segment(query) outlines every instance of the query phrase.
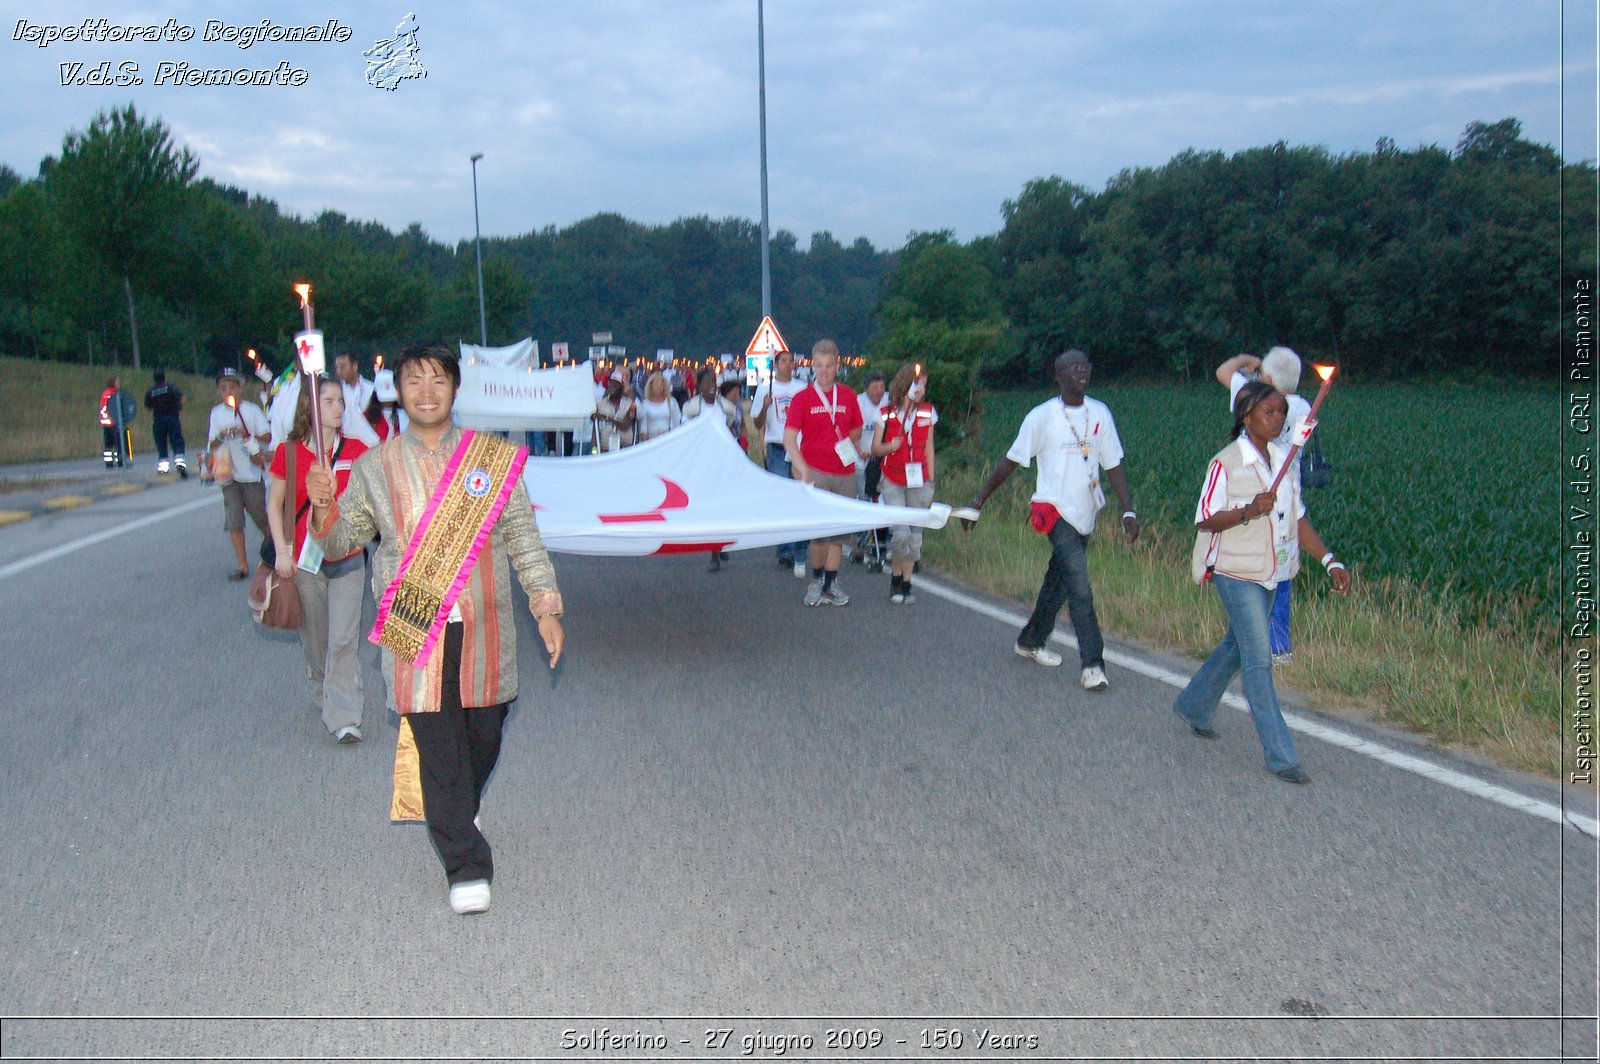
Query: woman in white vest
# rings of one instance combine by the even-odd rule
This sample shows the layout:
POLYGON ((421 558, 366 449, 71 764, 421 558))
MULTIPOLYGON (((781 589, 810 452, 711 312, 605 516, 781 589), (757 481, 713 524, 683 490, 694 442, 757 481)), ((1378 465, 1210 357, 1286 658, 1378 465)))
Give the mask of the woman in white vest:
MULTIPOLYGON (((1277 443, 1289 409, 1283 395, 1269 383, 1258 381, 1243 385, 1235 399, 1233 441, 1211 459, 1196 515, 1195 580, 1215 585, 1230 623, 1223 640, 1177 698, 1173 709, 1204 740, 1219 737, 1211 724, 1221 696, 1235 674, 1241 675, 1244 693, 1265 753, 1267 770, 1290 783, 1309 783, 1281 711, 1272 678, 1269 617, 1277 583, 1294 578, 1302 549, 1320 558, 1338 593, 1348 592, 1351 577, 1344 564, 1336 560, 1306 516, 1296 472, 1292 469, 1271 489, 1288 456, 1288 448, 1277 443)), ((1308 437, 1313 423, 1301 421, 1292 439, 1308 437)))

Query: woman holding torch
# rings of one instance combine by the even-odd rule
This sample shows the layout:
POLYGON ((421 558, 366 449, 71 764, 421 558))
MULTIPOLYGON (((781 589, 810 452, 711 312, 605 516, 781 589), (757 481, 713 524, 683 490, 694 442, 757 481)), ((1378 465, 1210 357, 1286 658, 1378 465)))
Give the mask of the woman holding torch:
MULTIPOLYGON (((1269 618, 1276 585, 1296 575, 1301 550, 1320 558, 1338 593, 1348 592, 1351 574, 1326 546, 1306 515, 1296 474, 1284 475, 1293 459, 1293 450, 1276 442, 1288 413, 1285 397, 1268 382, 1245 383, 1235 399, 1232 442, 1211 459, 1196 515, 1197 537, 1193 574, 1198 582, 1212 582, 1227 614, 1228 629, 1221 643, 1176 699, 1174 710, 1199 738, 1217 739, 1212 723, 1221 695, 1236 674, 1242 674, 1243 690, 1265 753, 1267 770, 1296 785, 1308 783, 1280 708, 1272 677, 1269 618)), ((1307 419, 1296 426, 1295 442, 1302 443, 1315 423, 1307 419)))
POLYGON ((276 449, 270 469, 267 514, 276 550, 275 570, 280 578, 294 580, 304 614, 300 631, 308 676, 326 728, 341 743, 359 742, 364 699, 357 652, 365 570, 363 553, 359 549, 340 559, 324 559, 316 542, 307 540, 307 475, 315 463, 324 462, 333 470, 337 494, 345 491, 352 463, 368 448, 360 441, 343 437, 339 431, 344 411, 344 394, 340 382, 327 376, 316 377, 320 438, 314 453, 310 388, 301 388, 287 444, 276 449), (293 528, 286 527, 285 494, 294 491, 295 517, 293 528), (292 449, 295 462, 291 487, 288 457, 292 449))
MULTIPOLYGON (((929 508, 934 496, 935 453, 934 428, 939 418, 934 408, 923 402, 927 382, 922 366, 908 363, 901 367, 888 387, 889 409, 876 424, 871 443, 871 454, 882 458, 880 490, 884 503, 891 506, 929 508)), ((921 556, 922 528, 900 525, 891 527, 891 602, 898 605, 914 603, 910 579, 921 556)))

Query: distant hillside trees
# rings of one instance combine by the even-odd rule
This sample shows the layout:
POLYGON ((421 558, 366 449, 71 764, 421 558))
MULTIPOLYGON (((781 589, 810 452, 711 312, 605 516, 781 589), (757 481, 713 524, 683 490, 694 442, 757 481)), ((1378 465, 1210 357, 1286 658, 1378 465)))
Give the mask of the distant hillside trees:
MULTIPOLYGON (((1523 139, 1518 121, 1470 124, 1454 148, 1400 149, 1384 138, 1372 152, 1343 155, 1280 143, 1232 154, 1186 150, 1161 167, 1125 170, 1096 192, 1054 175, 1030 181, 1004 206, 1001 232, 962 245, 947 231, 913 234, 894 252, 816 232, 804 248, 789 231, 772 236, 774 318, 798 352, 824 336, 883 365, 918 359, 934 366, 936 397, 944 407, 972 408, 979 384, 1038 384, 1044 363, 1068 346, 1084 347, 1104 372, 1201 377, 1226 356, 1282 343, 1371 375, 1526 374, 1552 370, 1564 293, 1595 272, 1595 168, 1523 139)), ((0 166, 0 351, 37 358, 156 363, 206 372, 253 347, 280 366, 299 320, 291 284, 309 280, 330 346, 369 354, 421 338, 478 340, 477 276, 471 242, 439 243, 414 224, 399 233, 328 210, 309 220, 282 214, 272 200, 195 176, 199 161, 157 121, 127 109, 98 114, 29 180, 0 166)), ((666 347, 694 358, 742 350, 759 321, 760 230, 750 220, 695 217, 649 226, 606 212, 573 224, 484 240, 484 297, 489 343, 566 340, 580 353, 597 330, 639 355, 666 347)))
POLYGON ((1471 371, 1510 374, 1554 372, 1562 293, 1594 272, 1595 173, 1592 161, 1563 165, 1552 149, 1523 140, 1515 118, 1492 124, 1472 122, 1452 153, 1434 146, 1402 151, 1385 138, 1373 152, 1334 157, 1321 148, 1277 145, 1234 153, 1185 151, 1161 167, 1123 171, 1097 194, 1053 176, 1030 182, 1004 208, 1005 226, 997 238, 997 279, 1020 352, 997 378, 1034 381, 1044 360, 1070 344, 1083 347, 1107 370, 1197 376, 1232 354, 1283 343, 1374 375, 1395 376, 1471 371))

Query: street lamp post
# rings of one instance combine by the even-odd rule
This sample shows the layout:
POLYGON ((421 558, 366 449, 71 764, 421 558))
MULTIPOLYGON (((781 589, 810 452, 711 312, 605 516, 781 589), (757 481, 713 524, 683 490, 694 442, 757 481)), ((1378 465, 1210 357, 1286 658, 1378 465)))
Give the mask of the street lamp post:
POLYGON ((768 208, 767 138, 766 121, 766 97, 764 51, 764 0, 758 0, 758 49, 760 140, 761 255, 761 289, 762 311, 764 319, 771 316, 770 238, 768 208))
POLYGON ((476 163, 485 156, 480 152, 471 155, 470 160, 472 166, 475 232, 475 245, 477 276, 478 299, 480 315, 480 341, 482 346, 487 347, 486 321, 481 250, 481 230, 479 219, 478 188, 476 174, 476 163))

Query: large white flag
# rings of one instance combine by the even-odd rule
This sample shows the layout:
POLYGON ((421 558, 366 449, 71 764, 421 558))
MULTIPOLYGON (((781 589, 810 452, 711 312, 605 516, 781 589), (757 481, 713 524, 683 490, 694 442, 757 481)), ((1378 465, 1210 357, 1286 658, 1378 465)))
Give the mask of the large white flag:
POLYGON ((946 522, 951 508, 938 502, 930 509, 890 507, 846 498, 767 473, 742 452, 721 418, 703 417, 647 443, 610 454, 572 458, 529 458, 523 475, 545 546, 552 551, 577 554, 630 556, 747 549, 901 524, 940 529, 946 522))

